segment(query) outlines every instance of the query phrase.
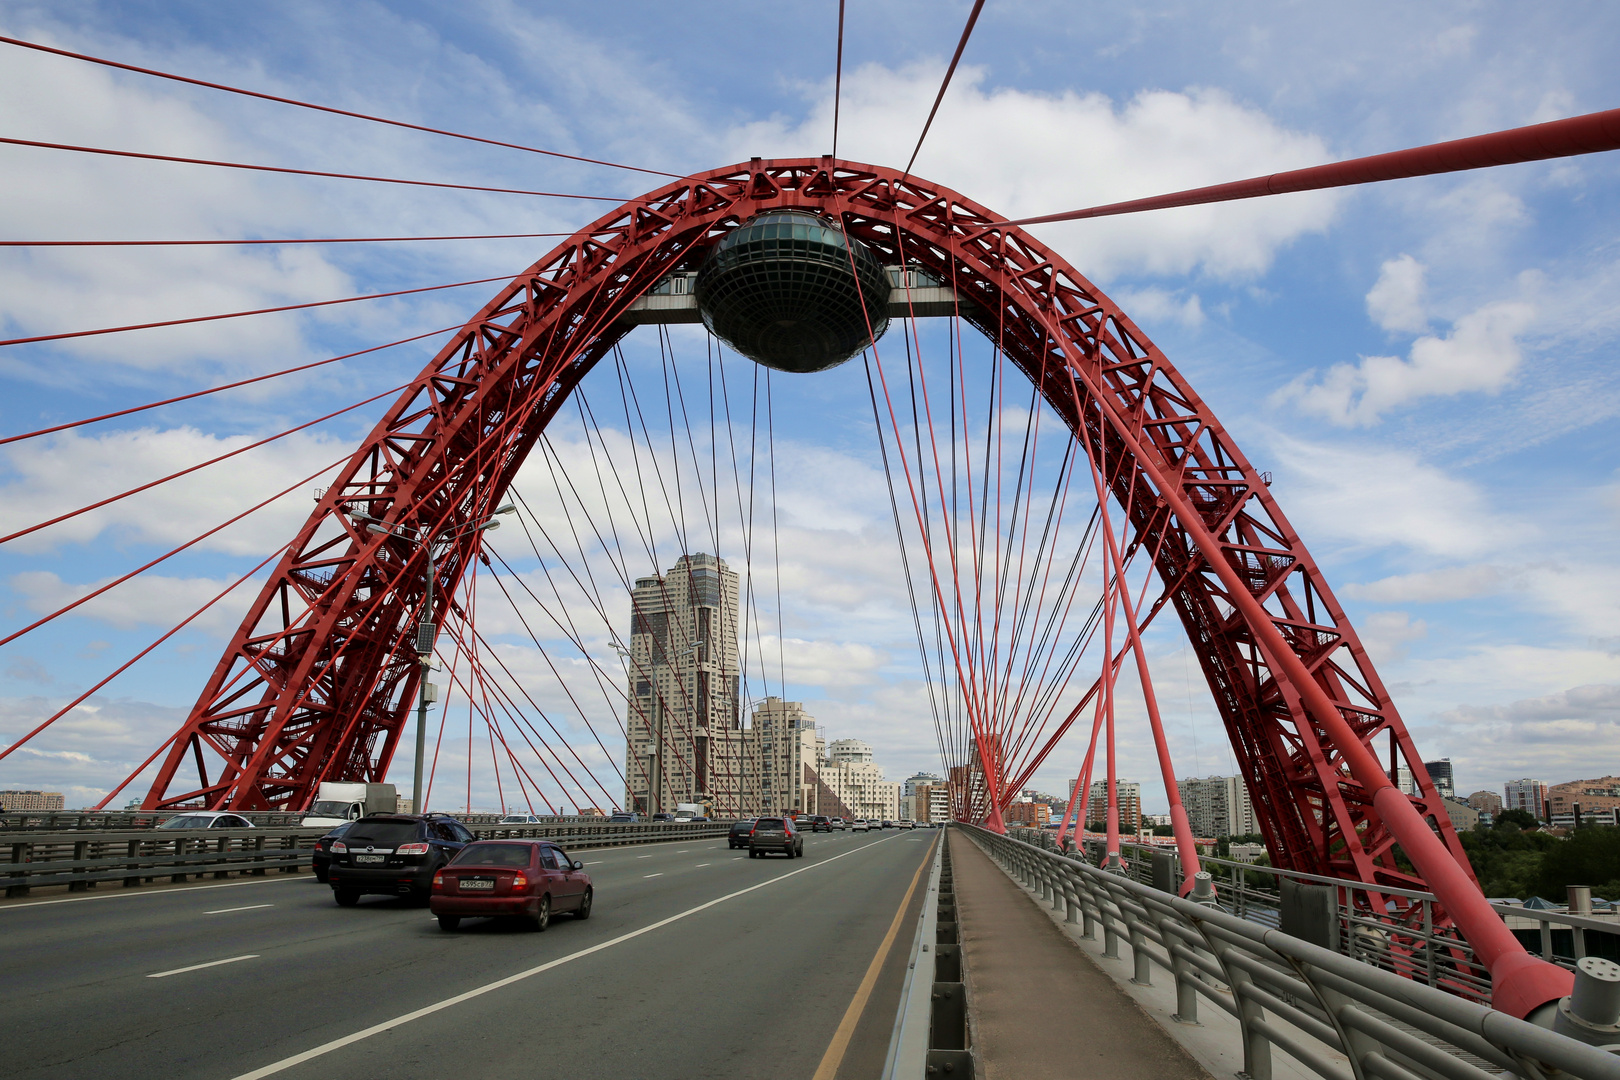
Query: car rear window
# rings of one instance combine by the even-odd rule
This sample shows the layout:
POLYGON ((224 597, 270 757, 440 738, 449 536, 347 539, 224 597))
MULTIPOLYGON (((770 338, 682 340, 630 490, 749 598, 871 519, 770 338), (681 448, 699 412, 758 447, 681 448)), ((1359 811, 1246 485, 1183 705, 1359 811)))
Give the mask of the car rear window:
POLYGON ((362 820, 353 827, 345 838, 347 843, 360 843, 383 847, 393 847, 416 840, 418 833, 418 823, 410 821, 387 821, 369 822, 362 820))
POLYGON ((783 819, 777 818, 759 818, 756 823, 756 828, 765 829, 780 829, 784 828, 784 824, 783 819))
POLYGON ((463 848, 451 861, 449 865, 470 865, 500 867, 525 868, 530 867, 533 845, 510 843, 474 843, 463 848))

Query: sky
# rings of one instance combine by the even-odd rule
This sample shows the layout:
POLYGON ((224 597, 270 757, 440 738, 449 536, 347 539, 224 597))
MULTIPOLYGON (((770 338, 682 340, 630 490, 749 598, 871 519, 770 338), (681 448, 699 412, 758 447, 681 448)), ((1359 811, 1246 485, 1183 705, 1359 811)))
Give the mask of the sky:
MULTIPOLYGON (((1259 469, 1349 612, 1425 758, 1451 757, 1462 793, 1529 776, 1552 782, 1620 773, 1620 419, 1620 158, 1610 154, 1313 194, 1045 226, 1031 230, 1121 304, 1196 388, 1259 469)), ((1606 109, 1620 96, 1612 55, 1620 14, 1606 4, 1104 4, 990 2, 914 169, 1009 217, 1094 205, 1606 109)), ((665 5, 60 3, 0 2, 0 34, 367 113, 674 173, 831 150, 836 4, 773 7, 769 20, 696 21, 665 5)), ((0 522, 8 533, 376 396, 376 400, 187 477, 0 546, 0 624, 7 634, 286 488, 290 495, 0 651, 0 745, 53 714, 240 576, 245 584, 0 765, 0 787, 63 790, 70 806, 94 803, 180 725, 263 577, 249 573, 297 531, 316 488, 444 339, 442 335, 190 402, 0 447, 0 522)), ((688 530, 740 567, 749 548, 757 595, 751 692, 801 699, 830 738, 865 738, 893 780, 940 767, 861 362, 820 375, 770 379, 772 447, 753 460, 776 479, 774 529, 737 511, 747 492, 709 498, 721 521, 688 530)), ((0 137, 627 200, 660 178, 312 113, 0 45, 0 137)), ((572 232, 612 203, 283 176, 0 146, 0 238, 17 240, 330 237, 572 232)), ((0 249, 0 338, 294 304, 517 274, 556 241, 525 239, 372 245, 0 249)), ((499 287, 491 283, 299 312, 0 348, 0 433, 18 434, 459 325, 499 287)), ((909 157, 970 4, 849 4, 838 148, 841 157, 899 166, 909 157)), ((585 652, 568 648, 535 601, 518 602, 559 664, 555 674, 487 584, 480 628, 604 786, 616 787, 614 717, 591 672, 616 668, 609 625, 580 616, 585 652), (572 713, 565 688, 596 695, 572 713)), ((1148 660, 1182 776, 1232 771, 1219 722, 1178 629, 1151 630, 1148 660)), ((709 347, 701 331, 627 337, 623 370, 662 406, 665 354, 707 410, 709 347)), ((732 355, 725 368, 733 421, 693 440, 691 462, 750 433, 754 368, 732 355)), ((633 441, 613 367, 585 382, 607 453, 621 461, 633 441)), ((541 596, 585 613, 584 592, 553 592, 517 530, 491 540, 541 596)), ((563 521, 555 479, 532 457, 519 482, 544 523, 563 521)), ((471 748, 477 773, 452 799, 487 808, 513 795, 495 790, 480 728, 471 748)), ((1052 753, 1033 786, 1066 792, 1085 747, 1073 737, 1052 753)), ((1144 727, 1122 724, 1121 775, 1157 779, 1144 727)), ((590 447, 578 417, 550 433, 570 476, 588 467, 590 447)), ((668 515, 652 549, 620 567, 641 576, 679 551, 668 515)), ((470 742, 451 721, 440 748, 447 772, 465 769, 470 742)), ((922 339, 924 366, 947 353, 935 326, 922 339)), ((963 353, 986 371, 993 357, 978 340, 963 353)), ((652 416, 646 438, 669 441, 670 423, 652 416)), ((1163 809, 1157 783, 1144 783, 1145 809, 1163 809)))

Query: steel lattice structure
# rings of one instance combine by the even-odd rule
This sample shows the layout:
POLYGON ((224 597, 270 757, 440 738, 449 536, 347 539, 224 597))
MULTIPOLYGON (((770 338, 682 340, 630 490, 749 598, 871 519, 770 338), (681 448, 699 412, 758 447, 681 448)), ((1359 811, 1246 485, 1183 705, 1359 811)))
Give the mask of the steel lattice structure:
POLYGON ((1389 885, 1424 888, 1440 873, 1478 896, 1460 842, 1384 685, 1322 574, 1254 467, 1174 366, 1111 300, 1047 247, 970 199, 899 171, 826 158, 752 162, 673 182, 604 216, 516 277, 438 353, 357 450, 296 537, 250 610, 169 751, 144 803, 148 808, 197 801, 223 808, 299 807, 324 779, 382 779, 396 747, 421 673, 410 634, 423 595, 423 555, 414 544, 358 530, 346 512, 359 509, 392 527, 419 535, 464 534, 439 557, 438 595, 452 597, 478 546, 466 528, 496 507, 528 452, 574 386, 630 328, 622 313, 666 274, 695 267, 710 246, 745 219, 768 209, 803 207, 831 216, 889 262, 919 266, 953 285, 964 301, 961 314, 1005 350, 1095 459, 1124 464, 1110 475, 1112 494, 1147 551, 1197 654, 1250 789, 1271 856, 1284 868, 1389 885), (1431 821, 1452 865, 1423 864, 1412 848, 1420 822, 1431 821), (1385 764, 1410 766, 1421 791, 1409 798, 1376 781, 1385 764), (1418 875, 1400 868, 1395 851, 1402 822, 1418 875), (188 755, 198 763, 198 785, 175 783, 188 755), (206 774, 204 749, 224 760, 212 780, 206 774))

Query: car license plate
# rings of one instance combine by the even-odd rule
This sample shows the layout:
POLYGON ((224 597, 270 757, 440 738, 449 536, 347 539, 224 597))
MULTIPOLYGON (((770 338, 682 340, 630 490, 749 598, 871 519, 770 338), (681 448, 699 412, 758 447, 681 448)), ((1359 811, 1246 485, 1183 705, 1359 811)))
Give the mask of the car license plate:
POLYGON ((462 878, 460 881, 460 887, 464 890, 493 890, 495 886, 495 880, 491 878, 462 878))
POLYGON ((386 862, 386 856, 380 855, 357 855, 353 857, 357 864, 380 864, 386 862))

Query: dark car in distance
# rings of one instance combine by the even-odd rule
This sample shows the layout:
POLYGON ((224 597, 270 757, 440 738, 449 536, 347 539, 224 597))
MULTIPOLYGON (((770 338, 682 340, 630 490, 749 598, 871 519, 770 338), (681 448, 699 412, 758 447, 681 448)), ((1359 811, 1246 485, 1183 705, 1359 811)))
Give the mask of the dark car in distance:
POLYGON ((749 857, 754 858, 773 851, 781 853, 790 858, 803 857, 803 833, 795 826, 791 817, 761 817, 755 821, 749 836, 749 857))
POLYGON ((812 832, 833 832, 833 826, 828 816, 824 815, 800 816, 797 823, 803 831, 812 832))
POLYGON ((327 884, 331 855, 330 850, 332 843, 345 835, 354 824, 352 820, 339 825, 318 839, 312 853, 312 869, 318 882, 327 884))
POLYGON ((434 875, 468 844, 477 838, 458 821, 445 815, 376 814, 354 821, 346 835, 331 843, 328 879, 338 905, 354 906, 364 894, 383 894, 409 897, 425 904, 430 896, 434 875))
POLYGON ((567 912, 582 920, 590 917, 594 896, 592 881, 582 865, 553 844, 527 840, 479 841, 466 846, 433 877, 430 908, 444 931, 456 930, 463 918, 514 916, 524 920, 534 930, 545 931, 554 913, 567 912))
POLYGON ((728 849, 734 849, 749 846, 749 838, 754 826, 755 819, 744 819, 733 823, 728 833, 728 849))

